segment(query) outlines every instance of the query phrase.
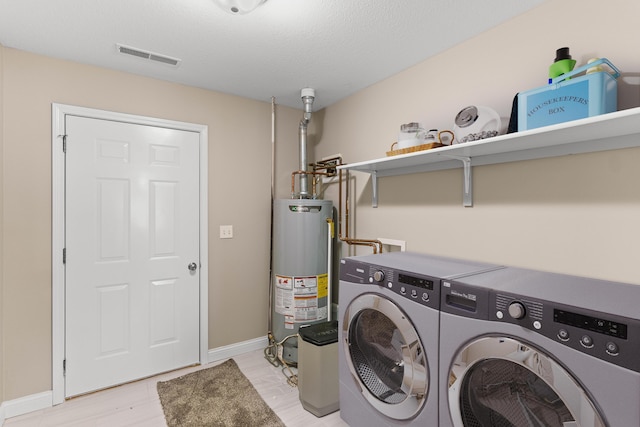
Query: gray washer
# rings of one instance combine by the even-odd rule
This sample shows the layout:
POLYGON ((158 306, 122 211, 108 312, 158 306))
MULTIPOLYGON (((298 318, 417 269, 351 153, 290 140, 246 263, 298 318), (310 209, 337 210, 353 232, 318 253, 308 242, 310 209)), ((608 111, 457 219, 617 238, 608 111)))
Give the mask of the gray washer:
POLYGON ((443 281, 441 293, 440 344, 440 426, 536 426, 627 427, 640 426, 640 323, 639 316, 640 286, 515 268, 507 268, 459 279, 443 281))
POLYGON ((339 370, 340 410, 341 418, 353 427, 366 426, 438 426, 438 365, 440 282, 442 278, 452 278, 501 267, 488 264, 402 252, 353 257, 341 260, 339 299, 339 370))

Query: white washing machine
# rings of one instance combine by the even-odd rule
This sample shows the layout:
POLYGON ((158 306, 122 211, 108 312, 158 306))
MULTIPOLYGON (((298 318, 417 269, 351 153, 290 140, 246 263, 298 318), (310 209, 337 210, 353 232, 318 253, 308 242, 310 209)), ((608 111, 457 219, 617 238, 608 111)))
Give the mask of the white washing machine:
POLYGON ((493 427, 640 427, 640 286, 513 268, 506 268, 477 275, 442 282, 440 333, 440 426, 493 427))
POLYGON ((339 396, 341 418, 352 427, 364 426, 368 427, 409 425, 438 427, 438 402, 437 393, 440 278, 452 278, 496 268, 492 265, 403 252, 397 252, 342 259, 340 267, 339 311, 339 396))

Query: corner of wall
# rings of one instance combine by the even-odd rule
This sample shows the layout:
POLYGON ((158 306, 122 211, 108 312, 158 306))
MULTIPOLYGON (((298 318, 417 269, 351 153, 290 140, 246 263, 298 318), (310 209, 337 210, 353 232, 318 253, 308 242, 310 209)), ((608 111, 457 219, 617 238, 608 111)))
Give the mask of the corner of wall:
MULTIPOLYGON (((3 296, 4 292, 4 270, 3 266, 4 260, 3 252, 4 210, 4 131, 4 64, 3 60, 4 54, 4 46, 0 43, 0 325, 5 325, 6 323, 1 315, 6 311, 3 308, 4 300, 3 296)), ((2 404, 4 400, 4 333, 3 326, 0 326, 0 427, 4 421, 4 410, 2 404)))

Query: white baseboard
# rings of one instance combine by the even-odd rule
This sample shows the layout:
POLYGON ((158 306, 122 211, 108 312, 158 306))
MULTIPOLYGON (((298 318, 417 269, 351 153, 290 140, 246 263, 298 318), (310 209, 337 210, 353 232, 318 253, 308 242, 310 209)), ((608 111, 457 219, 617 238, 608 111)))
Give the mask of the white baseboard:
POLYGON ((209 350, 207 363, 210 363, 226 359, 248 352, 266 348, 268 344, 268 340, 266 336, 225 346, 214 348, 209 350))
POLYGON ((0 425, 2 425, 6 419, 47 408, 52 407, 52 390, 39 393, 0 403, 0 425))

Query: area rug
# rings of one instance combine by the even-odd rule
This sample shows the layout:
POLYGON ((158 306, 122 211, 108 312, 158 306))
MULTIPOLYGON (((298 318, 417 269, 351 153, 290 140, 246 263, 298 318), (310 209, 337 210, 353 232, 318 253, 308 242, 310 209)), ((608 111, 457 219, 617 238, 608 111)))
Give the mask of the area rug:
POLYGON ((219 365, 198 371, 164 382, 158 382, 157 387, 168 427, 217 427, 254 426, 285 427, 280 419, 264 401, 249 381, 242 373, 232 358, 219 365))

